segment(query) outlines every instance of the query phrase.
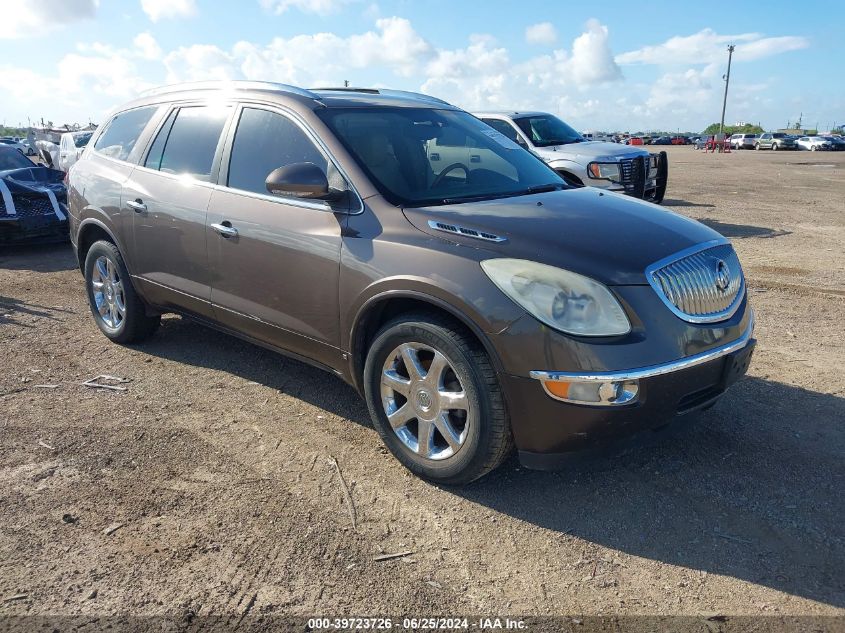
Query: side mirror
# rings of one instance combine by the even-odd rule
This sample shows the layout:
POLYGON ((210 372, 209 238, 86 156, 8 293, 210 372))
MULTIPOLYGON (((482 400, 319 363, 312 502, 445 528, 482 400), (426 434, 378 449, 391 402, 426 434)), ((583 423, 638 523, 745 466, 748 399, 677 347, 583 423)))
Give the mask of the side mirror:
POLYGON ((308 199, 329 200, 335 199, 339 193, 330 189, 327 177, 323 169, 309 162, 291 164, 274 170, 267 177, 265 181, 266 188, 271 194, 276 195, 308 199))

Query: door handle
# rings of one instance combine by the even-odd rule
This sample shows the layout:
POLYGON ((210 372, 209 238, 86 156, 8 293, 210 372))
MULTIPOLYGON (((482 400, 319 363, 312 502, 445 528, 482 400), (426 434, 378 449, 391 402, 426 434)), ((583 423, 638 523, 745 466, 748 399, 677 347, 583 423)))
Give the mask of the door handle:
POLYGON ((132 209, 137 213, 146 212, 148 207, 144 204, 140 198, 133 200, 129 200, 126 202, 126 206, 132 209))
POLYGON ((481 161, 481 156, 477 154, 471 154, 470 157, 470 162, 473 163, 480 163, 481 161))
POLYGON ((213 223, 210 225, 212 229, 225 238, 234 237, 238 236, 238 230, 231 226, 231 225, 227 220, 222 223, 213 223))

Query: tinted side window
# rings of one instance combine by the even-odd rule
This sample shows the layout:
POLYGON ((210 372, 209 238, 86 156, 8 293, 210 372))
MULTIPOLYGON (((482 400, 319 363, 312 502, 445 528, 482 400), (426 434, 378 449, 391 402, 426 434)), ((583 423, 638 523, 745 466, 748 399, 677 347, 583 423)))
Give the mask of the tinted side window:
POLYGON ((210 181, 214 161, 223 128, 231 111, 231 107, 213 107, 199 106, 181 108, 177 113, 170 128, 166 124, 159 133, 159 137, 167 135, 163 142, 163 149, 157 168, 155 162, 160 145, 158 137, 150 152, 146 166, 168 173, 177 174, 186 174, 198 180, 210 181))
POLYGON ((518 143, 518 135, 515 129, 507 122, 497 119, 482 119, 482 121, 504 135, 511 140, 518 143))
POLYGON ((139 108, 118 114, 108 123, 105 130, 96 141, 94 148, 103 154, 121 160, 127 160, 141 133, 155 112, 157 108, 153 106, 149 107, 139 108))
POLYGON ((277 168, 295 163, 310 162, 328 172, 328 162, 326 158, 299 126, 285 116, 269 111, 246 107, 242 112, 232 146, 227 185, 230 187, 258 193, 267 194, 265 183, 267 175, 277 168))

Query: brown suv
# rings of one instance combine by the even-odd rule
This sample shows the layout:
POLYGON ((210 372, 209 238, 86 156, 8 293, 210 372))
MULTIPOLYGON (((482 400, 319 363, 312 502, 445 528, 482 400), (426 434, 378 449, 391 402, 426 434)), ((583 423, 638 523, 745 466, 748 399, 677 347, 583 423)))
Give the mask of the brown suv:
POLYGON ((333 89, 306 90, 262 82, 209 83, 161 88, 117 110, 98 131, 68 176, 71 232, 96 324, 109 339, 123 344, 153 334, 164 311, 178 313, 329 370, 356 387, 366 398, 375 428, 396 457, 416 474, 443 483, 467 483, 499 465, 515 443, 523 464, 550 469, 574 451, 603 444, 612 437, 665 424, 674 415, 708 407, 746 370, 754 343, 742 269, 730 243, 709 228, 651 204, 592 188, 571 188, 541 160, 469 114, 433 97, 392 91, 333 89))

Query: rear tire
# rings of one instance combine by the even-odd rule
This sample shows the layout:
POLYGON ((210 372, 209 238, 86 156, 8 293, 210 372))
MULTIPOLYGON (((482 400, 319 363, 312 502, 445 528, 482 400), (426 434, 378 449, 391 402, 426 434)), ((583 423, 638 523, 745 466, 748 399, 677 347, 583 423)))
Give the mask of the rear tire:
POLYGON ((137 342, 150 337, 160 325, 160 316, 147 316, 145 303, 136 292, 121 254, 114 244, 104 239, 94 243, 87 253, 84 267, 86 287, 90 307, 96 323, 105 336, 114 342, 122 344, 137 342))
POLYGON ((778 151, 778 144, 776 143, 775 142, 772 146, 772 151, 778 151))
POLYGON ((462 485, 479 478, 499 466, 511 452, 513 443, 504 397, 495 371, 483 347, 462 326, 436 313, 415 313, 401 316, 388 323, 378 332, 369 348, 364 370, 364 391, 373 424, 387 447, 402 464, 416 475, 439 484, 462 485))
POLYGON ((761 149, 760 145, 761 144, 757 143, 755 145, 755 150, 758 151, 761 149))

